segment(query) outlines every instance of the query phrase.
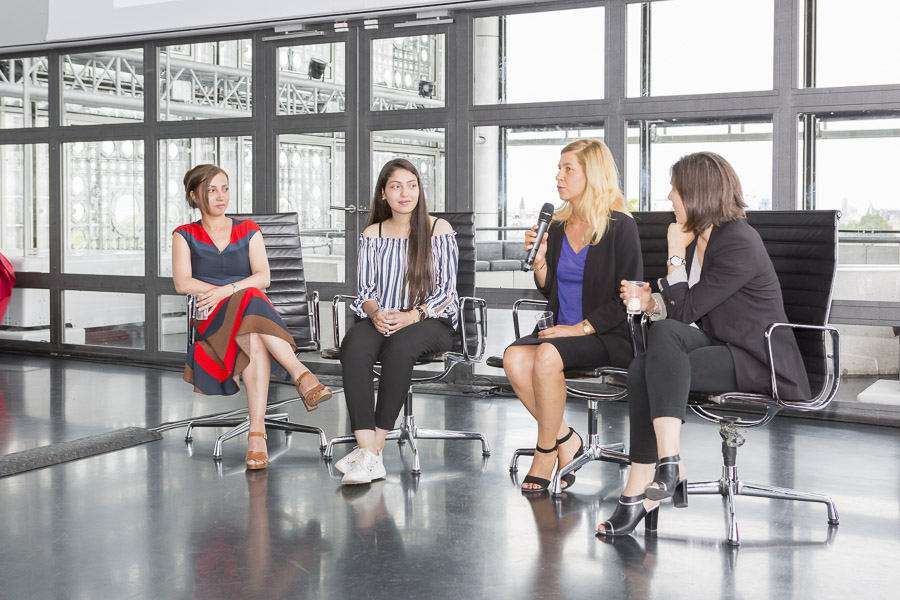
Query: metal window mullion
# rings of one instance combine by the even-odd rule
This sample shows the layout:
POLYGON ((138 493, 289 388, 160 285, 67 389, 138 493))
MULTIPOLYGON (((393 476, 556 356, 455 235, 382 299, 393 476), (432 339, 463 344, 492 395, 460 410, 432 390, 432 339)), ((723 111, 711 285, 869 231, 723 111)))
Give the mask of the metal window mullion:
POLYGON ((652 25, 651 16, 651 2, 646 2, 641 6, 640 47, 640 97, 651 97, 651 29, 652 25))
POLYGON ((64 338, 64 316, 63 293, 61 286, 61 277, 63 261, 63 241, 66 235, 63 229, 63 166, 62 147, 60 139, 61 107, 61 84, 60 51, 49 51, 48 62, 48 120, 47 135, 49 143, 49 225, 50 229, 49 242, 50 347, 54 350, 61 348, 64 338))
POLYGON ((262 41, 263 34, 257 30, 252 37, 253 53, 251 92, 252 117, 254 133, 252 137, 253 151, 253 197, 252 206, 254 212, 272 213, 278 211, 278 184, 277 139, 272 132, 271 123, 271 116, 276 113, 274 103, 278 93, 271 97, 267 91, 276 89, 278 63, 273 58, 276 50, 272 45, 262 41))
POLYGON ((804 5, 804 19, 803 26, 804 38, 803 42, 804 52, 803 77, 803 87, 808 88, 814 88, 816 84, 817 42, 817 0, 799 0, 804 5))
POLYGON ((447 88, 454 90, 454 94, 446 94, 445 99, 450 112, 445 133, 445 210, 449 212, 466 212, 474 210, 472 157, 474 138, 474 132, 467 122, 468 109, 473 99, 473 84, 470 65, 474 65, 474 23, 469 14, 460 14, 450 28, 445 39, 445 79, 447 88))
POLYGON ((143 45, 144 114, 143 127, 144 157, 144 276, 145 287, 144 294, 145 318, 145 350, 152 355, 158 355, 160 348, 160 290, 163 285, 171 286, 170 282, 159 279, 161 250, 159 235, 159 168, 157 134, 158 112, 158 54, 154 43, 148 42, 143 45))
POLYGON ((797 150, 797 114, 793 106, 793 90, 797 81, 798 51, 793 32, 797 31, 797 12, 795 2, 803 0, 793 0, 786 2, 775 2, 774 15, 773 89, 777 94, 777 107, 772 114, 772 173, 771 208, 777 210, 792 210, 797 208, 797 179, 795 174, 798 167, 797 150))
POLYGON ((639 210, 645 211, 652 210, 651 201, 651 170, 652 166, 651 157, 651 125, 648 120, 643 119, 639 121, 639 175, 640 179, 639 198, 639 210))
MULTIPOLYGON (((371 36, 362 28, 356 27, 350 29, 347 35, 345 51, 345 82, 346 88, 345 109, 348 119, 345 143, 345 206, 356 205, 368 209, 369 204, 365 198, 371 176, 371 137, 364 115, 370 114, 371 102, 371 36)), ((345 281, 336 287, 338 293, 356 293, 358 244, 357 237, 362 228, 368 213, 358 212, 354 215, 345 212, 345 281)), ((324 292, 328 298, 335 294, 324 292)))
POLYGON ((541 123, 583 121, 596 121, 599 115, 608 115, 611 110, 611 101, 607 99, 578 102, 558 102, 542 104, 538 103, 510 105, 479 105, 470 107, 468 115, 468 124, 475 127, 502 124, 518 124, 528 122, 541 123))
POLYGON ((603 126, 605 140, 619 169, 620 177, 620 185, 624 190, 624 180, 626 176, 626 129, 622 109, 622 103, 627 91, 627 73, 626 68, 627 60, 627 7, 619 3, 611 3, 606 6, 605 15, 605 76, 604 95, 608 102, 608 112, 603 126))

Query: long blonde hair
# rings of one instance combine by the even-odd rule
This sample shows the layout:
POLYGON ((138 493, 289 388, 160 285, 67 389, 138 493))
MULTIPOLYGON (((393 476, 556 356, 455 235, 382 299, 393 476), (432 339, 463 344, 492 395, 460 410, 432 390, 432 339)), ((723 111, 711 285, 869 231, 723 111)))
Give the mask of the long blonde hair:
MULTIPOLYGON (((575 140, 566 146, 560 153, 574 153, 585 172, 586 178, 586 186, 580 205, 581 217, 587 221, 588 225, 586 234, 590 236, 590 245, 596 245, 607 231, 612 211, 617 211, 630 216, 621 187, 618 170, 608 147, 597 139, 575 140)), ((565 223, 573 216, 574 208, 570 202, 566 201, 554 213, 552 221, 565 223)))

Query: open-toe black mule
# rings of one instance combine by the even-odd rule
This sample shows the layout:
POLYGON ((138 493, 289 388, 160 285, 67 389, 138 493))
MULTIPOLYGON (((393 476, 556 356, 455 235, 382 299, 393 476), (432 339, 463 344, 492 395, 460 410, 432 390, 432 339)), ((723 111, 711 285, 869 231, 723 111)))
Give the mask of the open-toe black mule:
MULTIPOLYGON (((573 434, 578 437, 580 443, 579 448, 572 460, 573 461, 577 459, 584 454, 584 447, 583 440, 579 434, 571 427, 569 427, 569 433, 562 438, 557 440, 557 447, 561 446, 567 442, 571 438, 573 434)), ((573 485, 576 479, 575 473, 576 473, 578 469, 564 475, 561 479, 566 485, 566 487, 562 489, 567 489, 573 485)))
MULTIPOLYGON (((548 479, 537 477, 528 474, 523 480, 523 484, 536 484, 541 487, 533 488, 529 488, 521 487, 521 491, 530 493, 533 492, 543 492, 548 490, 551 483, 552 482, 548 479)), ((549 449, 545 449, 535 445, 535 451, 546 454, 550 454, 558 450, 558 444, 549 449)))
POLYGON ((688 507, 687 478, 679 478, 679 467, 680 455, 676 455, 662 459, 658 462, 651 487, 646 488, 645 494, 648 499, 658 501, 672 497, 674 506, 678 508, 688 507), (653 482, 659 487, 652 487, 653 482))
POLYGON ((643 501, 646 495, 642 494, 630 497, 622 495, 619 499, 618 504, 612 516, 602 523, 604 530, 597 529, 596 536, 624 536, 630 534, 641 520, 644 519, 645 533, 654 533, 657 528, 659 504, 649 510, 644 509, 643 501))

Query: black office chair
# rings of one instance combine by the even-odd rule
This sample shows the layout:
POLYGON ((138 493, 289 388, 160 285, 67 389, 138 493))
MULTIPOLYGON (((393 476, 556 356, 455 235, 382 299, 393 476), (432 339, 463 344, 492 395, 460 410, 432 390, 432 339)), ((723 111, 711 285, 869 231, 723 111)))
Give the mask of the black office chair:
MULTIPOLYGON (((624 466, 631 463, 622 443, 601 445, 597 421, 599 414, 599 403, 623 400, 628 396, 625 384, 628 369, 605 366, 596 368, 581 368, 567 369, 563 372, 567 380, 589 380, 615 389, 607 392, 584 390, 567 381, 567 395, 586 399, 588 404, 587 435, 584 447, 584 454, 565 467, 557 471, 551 482, 550 493, 555 496, 562 495, 561 477, 595 460, 610 462, 624 466)), ((646 280, 648 264, 664 264, 667 257, 666 233, 668 226, 672 221, 671 213, 648 212, 644 213, 635 212, 634 217, 638 228, 646 280)), ((540 309, 548 304, 543 300, 519 299, 513 305, 513 322, 516 339, 520 338, 519 307, 525 305, 540 309)), ((629 318, 629 326, 635 356, 644 346, 645 340, 641 337, 633 320, 629 318)), ((509 469, 512 474, 518 471, 517 463, 520 456, 534 456, 534 448, 520 448, 514 452, 509 469)), ((503 368, 503 357, 491 357, 486 361, 489 366, 503 368)), ((651 286, 656 286, 655 277, 651 282, 651 286)))
MULTIPOLYGON (((588 408, 587 431, 583 454, 561 469, 557 470, 551 481, 550 490, 551 495, 559 497, 562 493, 561 481, 563 476, 580 468, 590 462, 596 460, 615 463, 623 466, 630 465, 630 460, 623 443, 601 444, 597 421, 599 416, 599 403, 621 400, 627 397, 627 391, 620 382, 627 376, 627 369, 605 366, 596 368, 569 368, 564 371, 567 395, 587 400, 588 408), (593 382, 616 387, 612 391, 604 392, 579 388, 567 380, 589 380, 593 382)), ((513 306, 513 317, 514 331, 516 339, 520 338, 519 308, 524 305, 539 309, 548 305, 546 300, 518 299, 513 306)), ((518 460, 520 456, 533 456, 535 451, 533 447, 515 449, 509 468, 510 473, 518 473, 518 460)), ((633 321, 629 319, 629 324, 633 347, 636 354, 642 342, 636 338, 636 329, 633 321)), ((503 356, 488 357, 487 364, 492 367, 503 368, 503 356)))
MULTIPOLYGON (((838 512, 830 497, 786 488, 744 482, 739 479, 736 464, 737 449, 745 442, 741 429, 766 425, 784 408, 800 411, 816 411, 824 408, 834 399, 840 384, 840 343, 838 330, 827 325, 837 264, 839 211, 755 211, 747 213, 748 223, 760 233, 780 281, 788 323, 772 323, 765 334, 773 391, 771 395, 736 392, 709 394, 691 393, 688 406, 702 418, 719 424, 724 464, 720 480, 688 483, 689 495, 719 494, 726 499, 728 514, 728 545, 740 544, 735 511, 735 496, 741 495, 824 503, 827 507, 829 525, 838 525, 838 512), (781 329, 793 329, 809 376, 813 398, 803 401, 780 398, 772 366, 779 358, 772 353, 771 337, 781 329), (740 409, 764 408, 762 416, 720 414, 730 408, 740 409)), ((658 276, 664 276, 666 270, 663 266, 658 276)))
MULTIPOLYGON (((431 376, 413 377, 412 384, 437 382, 445 378, 457 365, 478 363, 483 359, 486 335, 486 304, 484 300, 473 297, 475 289, 475 233, 473 213, 432 213, 432 215, 449 221, 455 231, 459 252, 457 290, 460 300, 459 331, 451 351, 421 356, 417 364, 443 363, 445 368, 439 373, 431 376)), ((477 439, 481 441, 483 456, 490 456, 490 447, 483 433, 418 428, 415 424, 412 401, 413 395, 411 384, 404 407, 402 425, 387 434, 387 440, 397 440, 401 445, 408 440, 413 454, 412 474, 420 474, 420 465, 416 439, 477 439)), ((339 304, 355 300, 355 296, 339 295, 334 297, 333 310, 334 336, 336 348, 322 350, 322 357, 340 360, 339 304)), ((353 434, 330 439, 324 454, 325 460, 332 460, 333 445, 356 442, 353 434)), ((373 376, 379 376, 377 365, 373 376)))
MULTIPOLYGON (((270 270, 270 285, 265 294, 284 321, 298 348, 298 352, 317 351, 320 346, 320 335, 318 309, 318 292, 312 292, 312 303, 307 294, 297 213, 273 213, 269 214, 243 214, 227 215, 242 219, 248 219, 257 223, 264 237, 270 270)), ((222 457, 222 443, 249 430, 248 408, 241 408, 227 413, 191 420, 187 425, 185 441, 191 443, 193 430, 198 427, 233 427, 217 438, 213 453, 214 460, 222 457)), ((265 422, 265 428, 284 431, 287 437, 294 432, 309 433, 318 435, 320 450, 325 451, 327 438, 322 428, 290 422, 287 413, 275 413, 267 412, 301 399, 297 397, 268 404, 265 422)), ((188 305, 188 348, 194 342, 196 331, 193 319, 193 296, 189 295, 187 299, 188 305)))

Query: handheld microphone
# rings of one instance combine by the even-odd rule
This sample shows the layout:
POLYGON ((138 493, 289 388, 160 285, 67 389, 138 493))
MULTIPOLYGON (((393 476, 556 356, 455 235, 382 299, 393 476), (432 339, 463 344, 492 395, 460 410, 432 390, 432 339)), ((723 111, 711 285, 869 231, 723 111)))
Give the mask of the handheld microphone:
POLYGON ((552 203, 545 203, 542 208, 539 215, 536 234, 537 236, 536 241, 528 253, 525 260, 525 270, 533 264, 536 254, 545 234, 553 215, 554 207, 552 203))

